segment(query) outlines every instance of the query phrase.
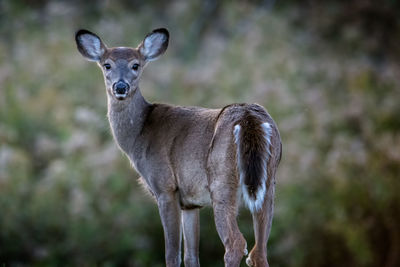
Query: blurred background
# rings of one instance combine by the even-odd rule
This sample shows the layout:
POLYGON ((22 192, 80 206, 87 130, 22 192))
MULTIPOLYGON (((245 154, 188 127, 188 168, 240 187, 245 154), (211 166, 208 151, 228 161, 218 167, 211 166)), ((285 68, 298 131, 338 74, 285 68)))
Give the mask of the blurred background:
MULTIPOLYGON (((135 46, 155 27, 167 27, 172 35, 167 53, 156 62, 149 64, 142 78, 141 91, 149 101, 185 105, 199 105, 214 108, 237 102, 256 102, 266 107, 279 126, 283 142, 283 156, 277 178, 276 207, 268 253, 271 266, 400 266, 400 1, 391 0, 263 1, 259 0, 237 1, 194 0, 148 1, 129 0, 113 1, 0 0, 0 266, 164 266, 164 245, 162 228, 155 202, 141 190, 135 173, 112 139, 106 116, 106 96, 101 73, 95 64, 85 61, 76 50, 73 32, 82 27, 97 33, 108 46, 135 46)), ((201 212, 201 266, 223 266, 223 247, 216 232, 211 209, 205 207, 201 212)), ((250 213, 243 208, 239 216, 240 226, 251 248, 254 243, 250 213)))

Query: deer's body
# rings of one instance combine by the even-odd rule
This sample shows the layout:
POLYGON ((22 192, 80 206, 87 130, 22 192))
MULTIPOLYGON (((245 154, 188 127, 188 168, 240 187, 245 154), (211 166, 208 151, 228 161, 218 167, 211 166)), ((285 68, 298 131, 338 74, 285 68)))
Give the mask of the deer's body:
POLYGON ((197 107, 184 107, 161 104, 150 104, 144 99, 139 89, 138 82, 142 68, 147 62, 157 57, 165 51, 169 33, 163 29, 159 29, 148 35, 138 48, 107 48, 96 35, 84 30, 77 33, 78 48, 84 56, 103 65, 108 97, 108 117, 114 137, 120 148, 128 156, 134 167, 142 176, 143 182, 157 201, 165 235, 166 255, 167 266, 180 266, 180 256, 181 235, 183 231, 185 250, 185 266, 199 266, 198 252, 199 234, 199 207, 212 204, 218 233, 225 247, 225 266, 239 266, 241 258, 247 253, 246 242, 239 230, 236 220, 238 208, 241 201, 242 195, 253 216, 256 243, 246 262, 251 266, 268 266, 266 255, 266 246, 272 220, 275 174, 281 155, 281 143, 278 130, 274 122, 264 108, 256 104, 233 104, 220 109, 209 109, 197 107))
MULTIPOLYGON (((182 207, 187 208, 204 206, 211 203, 208 191, 207 174, 205 169, 207 158, 208 146, 213 134, 214 121, 218 114, 218 110, 213 110, 191 107, 177 107, 161 104, 149 104, 143 100, 143 106, 139 108, 133 101, 130 106, 115 110, 110 107, 108 115, 114 137, 121 149, 125 152, 136 169, 141 175, 145 185, 156 198, 161 194, 169 192, 178 192, 182 207), (140 122, 135 116, 138 109, 140 109, 140 122)), ((136 97, 142 98, 139 91, 136 97)))

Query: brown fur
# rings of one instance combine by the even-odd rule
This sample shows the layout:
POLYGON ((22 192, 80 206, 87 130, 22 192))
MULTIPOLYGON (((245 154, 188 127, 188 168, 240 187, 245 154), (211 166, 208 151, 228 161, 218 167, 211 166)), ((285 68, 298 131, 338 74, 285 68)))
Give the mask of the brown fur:
POLYGON ((111 48, 106 51, 103 56, 101 60, 101 62, 103 62, 107 59, 112 59, 110 60, 115 61, 119 59, 124 59, 128 61, 130 61, 137 58, 140 58, 140 54, 135 49, 122 47, 118 47, 114 48, 111 48))

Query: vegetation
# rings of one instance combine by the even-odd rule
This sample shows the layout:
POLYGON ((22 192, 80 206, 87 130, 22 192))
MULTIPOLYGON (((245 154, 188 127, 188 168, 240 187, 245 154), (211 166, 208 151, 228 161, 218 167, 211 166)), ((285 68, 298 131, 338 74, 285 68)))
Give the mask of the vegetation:
MULTIPOLYGON (((218 107, 234 102, 258 102, 266 107, 279 125, 284 145, 283 157, 278 174, 275 215, 269 245, 269 258, 272 266, 400 266, 400 179, 400 67, 399 63, 400 5, 395 1, 323 1, 308 1, 306 5, 292 1, 190 1, 176 0, 163 3, 156 1, 55 1, 4 0, 0 2, 0 265, 72 266, 93 265, 164 266, 164 248, 162 227, 153 200, 142 191, 136 180, 137 175, 112 140, 106 116, 106 95, 100 71, 95 66, 84 61, 76 50, 73 35, 78 28, 87 28, 99 34, 108 45, 136 46, 146 33, 157 27, 168 27, 172 37, 168 52, 157 62, 149 64, 142 79, 141 90, 149 101, 218 107)), ((211 209, 205 207, 201 213, 201 262, 203 266, 223 266, 223 247, 214 228, 211 209)), ((243 209, 239 217, 241 229, 246 236, 249 246, 253 246, 252 227, 249 211, 243 209)))

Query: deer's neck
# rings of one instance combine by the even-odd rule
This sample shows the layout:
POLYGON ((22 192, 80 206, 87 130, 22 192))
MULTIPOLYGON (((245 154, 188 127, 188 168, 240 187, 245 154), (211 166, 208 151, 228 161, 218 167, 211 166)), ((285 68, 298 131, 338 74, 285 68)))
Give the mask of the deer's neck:
POLYGON ((147 102, 141 94, 139 88, 136 88, 132 98, 123 101, 119 101, 109 96, 108 99, 108 116, 112 131, 114 137, 120 147, 126 154, 130 154, 134 146, 135 141, 141 132, 148 113, 152 104, 147 102))

